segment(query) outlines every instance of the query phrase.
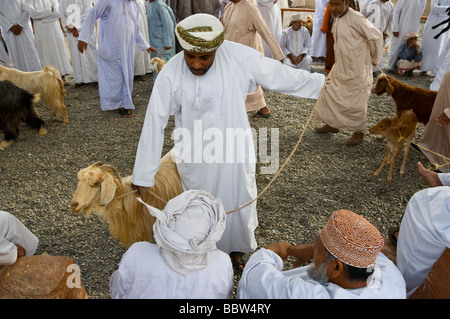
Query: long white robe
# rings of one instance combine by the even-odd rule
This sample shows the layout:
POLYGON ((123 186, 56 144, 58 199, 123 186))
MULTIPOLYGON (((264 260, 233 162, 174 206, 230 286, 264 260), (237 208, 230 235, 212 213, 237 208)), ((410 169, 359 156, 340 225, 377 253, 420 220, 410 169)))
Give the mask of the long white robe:
POLYGON ((0 34, 0 61, 0 65, 7 67, 10 67, 10 59, 8 53, 5 48, 3 39, 0 34))
POLYGON ((78 37, 74 37, 72 33, 67 30, 67 26, 75 27, 81 33, 81 28, 92 6, 91 0, 60 0, 61 24, 65 31, 72 64, 75 83, 89 83, 98 81, 98 59, 96 39, 96 33, 92 34, 87 42, 88 48, 82 55, 78 49, 78 37))
POLYGON ((283 271, 283 262, 281 258, 272 251, 262 248, 253 254, 249 259, 245 267, 237 288, 237 299, 405 299, 405 283, 403 278, 396 266, 385 256, 381 252, 378 256, 376 260, 374 273, 368 286, 356 289, 345 289, 335 284, 329 282, 324 284, 318 282, 311 279, 307 273, 307 266, 293 269, 287 271, 283 271))
POLYGON ((393 70, 399 53, 400 46, 405 42, 404 37, 411 32, 419 32, 420 26, 420 20, 426 5, 426 0, 398 0, 398 1, 394 8, 394 19, 392 32, 399 32, 399 37, 391 36, 388 52, 389 60, 389 69, 393 70))
MULTIPOLYGON (((274 0, 257 0, 257 4, 260 9, 261 13, 269 28, 278 43, 280 43, 282 31, 281 12, 280 3, 278 2, 274 4, 274 0)), ((273 58, 272 52, 270 48, 264 40, 263 38, 262 40, 265 57, 273 58)))
MULTIPOLYGON (((140 75, 144 75, 152 72, 152 67, 150 61, 150 56, 147 51, 140 50, 137 45, 135 50, 134 69, 134 75, 136 76, 140 75)), ((139 7, 139 22, 140 30, 145 41, 149 42, 148 22, 146 13, 145 0, 135 0, 139 7)))
POLYGON ((367 104, 373 84, 373 78, 372 65, 378 64, 383 48, 383 38, 381 32, 360 13, 350 8, 344 16, 334 19, 332 30, 334 40, 335 62, 329 74, 331 82, 318 100, 314 112, 317 117, 325 123, 335 128, 344 130, 364 132, 366 126, 367 104))
POLYGON ((283 52, 286 57, 283 63, 291 67, 305 70, 310 72, 310 63, 312 62, 312 58, 309 54, 311 47, 311 40, 309 32, 306 28, 302 26, 299 30, 295 31, 290 27, 284 30, 280 42, 280 46, 283 52), (299 64, 295 65, 291 61, 286 55, 291 54, 295 57, 305 54, 304 58, 299 64))
POLYGON ((328 0, 315 0, 315 9, 313 26, 312 37, 311 35, 312 47, 310 53, 311 57, 324 57, 326 54, 326 35, 320 30, 322 26, 323 21, 325 12, 328 2, 328 0))
POLYGON ((407 292, 407 296, 410 296, 422 283, 430 271, 433 265, 442 254, 446 248, 450 248, 450 187, 446 186, 427 188, 416 193, 411 197, 401 222, 397 246, 397 266, 405 279, 407 292))
POLYGON ((0 11, 0 27, 2 32, 2 36, 7 46, 13 67, 24 72, 38 71, 42 69, 39 55, 34 42, 34 36, 27 7, 23 0, 5 0, 1 2, 0 11), (14 35, 10 28, 18 23, 23 29, 19 35, 14 35))
POLYGON ((17 248, 15 244, 19 245, 24 248, 26 252, 26 256, 32 256, 35 252, 39 241, 37 237, 27 228, 13 215, 7 212, 0 210, 0 265, 10 265, 15 263, 17 259, 17 248))
POLYGON ((446 23, 435 29, 432 29, 432 27, 448 19, 448 15, 446 10, 450 5, 450 0, 431 0, 431 10, 426 22, 423 33, 422 42, 422 49, 423 57, 421 69, 423 71, 433 71, 435 65, 438 58, 445 48, 447 41, 450 37, 450 32, 446 32, 440 35, 438 39, 433 38, 444 29, 448 24, 446 23))
MULTIPOLYGON (((186 65, 183 53, 179 53, 170 60, 159 75, 153 88, 137 152, 132 181, 136 185, 153 187, 155 174, 158 169, 164 141, 164 130, 171 114, 175 117, 175 129, 173 137, 175 141, 175 157, 184 190, 196 189, 209 191, 214 197, 221 199, 226 212, 239 208, 256 198, 257 192, 255 176, 256 160, 254 145, 245 105, 247 94, 254 91, 258 85, 274 91, 299 97, 317 98, 324 85, 324 75, 290 68, 273 59, 264 57, 261 53, 247 46, 229 41, 225 42, 216 50, 214 63, 204 76, 194 76, 186 65)), ((233 251, 250 252, 257 248, 254 232, 257 225, 256 201, 250 205, 236 212, 227 214, 227 225, 221 240, 216 244, 219 249, 228 253, 233 251)))
MULTIPOLYGON (((391 36, 393 24, 393 17, 394 5, 391 1, 385 2, 380 1, 382 0, 371 0, 366 2, 360 11, 363 15, 367 17, 370 22, 376 27, 385 35, 389 38, 391 36)), ((383 62, 384 54, 381 54, 380 61, 377 66, 373 66, 373 71, 376 72, 383 68, 383 62)), ((383 46, 385 46, 387 37, 383 42, 383 46)))
POLYGON ((141 35, 138 19, 139 10, 138 5, 135 1, 113 0, 98 0, 91 10, 82 27, 79 40, 87 42, 94 30, 97 19, 99 19, 98 54, 98 81, 101 109, 104 111, 114 110, 122 107, 125 109, 135 109, 132 100, 134 69, 134 59, 136 43, 141 50, 145 50, 150 46, 141 35))
POLYGON ((42 66, 47 66, 51 65, 56 66, 62 75, 72 74, 73 70, 68 57, 64 40, 64 36, 59 22, 60 16, 58 0, 27 0, 26 2, 30 16, 33 20, 33 24, 35 36, 35 42, 42 66))
POLYGON ((110 296, 114 299, 230 299, 233 288, 233 270, 231 261, 228 255, 218 250, 214 250, 210 252, 210 259, 206 268, 201 270, 193 271, 184 276, 172 269, 165 261, 158 246, 147 242, 139 242, 132 245, 123 256, 118 268, 112 275, 110 279, 110 296))

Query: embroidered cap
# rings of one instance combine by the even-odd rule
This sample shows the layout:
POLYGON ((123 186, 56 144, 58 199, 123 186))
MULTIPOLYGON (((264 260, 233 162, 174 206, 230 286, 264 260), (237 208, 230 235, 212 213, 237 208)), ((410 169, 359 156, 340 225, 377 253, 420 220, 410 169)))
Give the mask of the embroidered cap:
POLYGON ((179 23, 175 29, 176 35, 183 49, 192 52, 201 53, 214 51, 222 44, 225 38, 225 34, 223 25, 217 18, 212 15, 206 14, 195 14, 186 18, 179 23))
POLYGON ((338 210, 333 213, 319 235, 325 247, 331 254, 344 263, 359 268, 366 268, 374 265, 376 259, 384 244, 384 240, 378 229, 361 216, 347 210, 338 210))
POLYGON ((302 18, 301 14, 294 14, 293 16, 292 14, 291 21, 292 22, 298 21, 302 20, 302 18))
POLYGON ((410 40, 408 39, 417 38, 418 40, 419 36, 417 32, 411 32, 407 34, 404 39, 406 40, 404 41, 406 41, 410 40))

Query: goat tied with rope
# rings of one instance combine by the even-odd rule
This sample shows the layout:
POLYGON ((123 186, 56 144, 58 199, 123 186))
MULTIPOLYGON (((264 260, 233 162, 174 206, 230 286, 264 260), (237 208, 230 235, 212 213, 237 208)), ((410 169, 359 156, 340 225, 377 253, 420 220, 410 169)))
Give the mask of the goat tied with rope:
POLYGON ((47 66, 42 69, 42 71, 25 72, 12 68, 5 67, 0 65, 0 80, 8 80, 23 89, 33 94, 40 93, 40 102, 45 105, 48 109, 52 111, 53 116, 63 120, 62 125, 66 125, 68 121, 67 109, 64 100, 66 92, 64 87, 64 83, 61 77, 59 70, 53 66, 47 66))
POLYGON ((414 136, 418 120, 415 114, 412 110, 406 110, 401 112, 400 117, 396 117, 392 119, 388 118, 384 118, 375 125, 369 129, 369 133, 383 136, 386 140, 386 151, 381 164, 377 170, 373 174, 374 179, 379 175, 386 164, 390 164, 390 168, 387 179, 388 183, 392 182, 393 170, 398 156, 404 147, 404 153, 403 162, 400 171, 400 176, 403 176, 405 172, 406 161, 410 151, 411 146, 410 144, 414 136))
MULTIPOLYGON (((104 218, 108 223, 111 236, 119 241, 127 248, 136 242, 143 241, 154 242, 153 233, 153 226, 155 219, 148 211, 143 204, 138 201, 136 192, 132 189, 131 180, 132 175, 122 179, 117 169, 112 165, 96 162, 78 172, 78 184, 71 203, 71 210, 76 213, 85 212, 88 217, 91 211, 104 218)), ((159 168, 155 176, 155 183, 152 193, 148 191, 141 195, 142 200, 146 203, 161 210, 165 208, 166 202, 182 193, 181 180, 175 163, 172 158, 172 150, 161 159, 159 168)))
POLYGON ((391 96, 395 103, 396 107, 396 116, 399 117, 402 111, 412 109, 415 114, 416 114, 418 122, 422 123, 425 125, 428 123, 433 107, 435 99, 436 99, 437 91, 433 91, 417 87, 410 86, 397 80, 391 76, 383 74, 380 74, 377 78, 374 86, 372 92, 379 96, 385 93, 391 96))

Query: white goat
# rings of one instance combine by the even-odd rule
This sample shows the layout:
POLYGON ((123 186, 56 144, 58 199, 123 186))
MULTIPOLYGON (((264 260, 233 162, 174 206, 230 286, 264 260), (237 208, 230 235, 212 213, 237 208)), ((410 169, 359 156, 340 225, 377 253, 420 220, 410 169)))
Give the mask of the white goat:
MULTIPOLYGON (((78 185, 71 202, 71 210, 76 213, 85 212, 88 217, 91 211, 105 218, 109 225, 110 234, 117 239, 126 247, 130 247, 134 242, 143 241, 154 242, 153 233, 153 224, 155 219, 137 199, 137 195, 133 190, 131 184, 131 175, 121 179, 118 170, 111 165, 98 162, 78 172, 78 185)), ((145 192, 141 197, 144 202, 159 209, 163 209, 169 200, 182 193, 182 186, 176 165, 172 159, 172 151, 169 151, 161 160, 159 169, 155 176, 155 185, 152 192, 164 200, 162 201, 149 192, 145 192)))
POLYGON ((65 92, 64 84, 59 71, 56 67, 52 66, 43 67, 42 71, 29 72, 25 72, 12 68, 8 68, 0 65, 0 80, 8 80, 23 89, 33 94, 40 93, 40 102, 44 104, 47 108, 51 110, 54 116, 58 118, 63 118, 63 126, 68 123, 67 109, 64 103, 65 92))

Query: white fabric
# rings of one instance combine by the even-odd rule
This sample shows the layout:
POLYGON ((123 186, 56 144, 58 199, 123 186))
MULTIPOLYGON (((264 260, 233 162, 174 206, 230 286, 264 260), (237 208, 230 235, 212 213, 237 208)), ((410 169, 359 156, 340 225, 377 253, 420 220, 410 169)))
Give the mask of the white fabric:
POLYGON ((123 256, 118 269, 111 275, 109 287, 111 298, 117 299, 230 299, 233 288, 233 270, 230 258, 228 255, 216 249, 211 251, 208 266, 204 269, 190 272, 184 276, 178 273, 169 266, 165 261, 158 246, 147 242, 139 242, 133 244, 123 256))
MULTIPOLYGON (((193 36, 201 39, 207 41, 211 41, 215 39, 224 32, 224 28, 218 19, 211 15, 205 14, 195 14, 183 20, 177 25, 187 30, 199 26, 211 26, 213 30, 204 32, 189 32, 189 34, 193 36)), ((182 48, 188 51, 196 51, 201 50, 201 52, 209 52, 213 51, 218 48, 199 48, 185 41, 179 34, 176 27, 175 32, 182 48)))
MULTIPOLYGON (((151 66, 151 62, 150 54, 144 50, 140 50, 138 45, 136 45, 134 61, 134 75, 136 76, 140 75, 144 75, 152 72, 151 66)), ((139 7, 139 15, 138 19, 141 33, 145 41, 149 43, 148 22, 146 13, 145 0, 135 0, 139 7)))
POLYGON ((440 180, 444 187, 445 186, 450 186, 450 173, 438 173, 438 176, 440 180))
MULTIPOLYGON (((258 85, 277 92, 307 98, 317 98, 324 85, 325 78, 322 74, 310 73, 288 67, 273 59, 263 57, 261 53, 244 45, 226 40, 215 53, 215 60, 208 72, 202 76, 194 76, 186 65, 183 53, 179 53, 170 60, 159 75, 153 88, 136 156, 132 180, 133 184, 143 186, 154 186, 154 174, 158 169, 164 141, 164 131, 170 115, 175 115, 175 128, 192 134, 180 141, 179 133, 174 137, 177 166, 184 190, 201 189, 209 192, 216 198, 221 199, 226 212, 236 209, 252 201, 257 195, 255 175, 255 156, 252 136, 245 105, 247 94, 254 91, 258 85), (201 139, 205 131, 218 135, 215 150, 225 156, 213 158, 210 143, 193 143, 201 139), (227 129, 243 140, 243 144, 225 140, 227 129)), ((232 251, 251 252, 257 247, 254 232, 257 224, 256 202, 240 210, 227 215, 227 224, 224 234, 216 246, 228 254, 232 251)))
POLYGON ((91 0, 60 0, 61 24, 65 31, 72 64, 75 83, 89 83, 98 81, 98 59, 96 39, 96 33, 93 33, 88 40, 88 48, 82 55, 78 49, 78 37, 74 37, 73 34, 68 31, 66 27, 75 27, 80 34, 81 28, 92 6, 91 0))
MULTIPOLYGON (((280 3, 278 2, 274 3, 274 0, 257 0, 257 4, 260 9, 261 13, 269 28, 278 43, 280 43, 282 31, 281 12, 280 3)), ((264 50, 264 54, 266 57, 273 58, 272 52, 270 48, 264 40, 263 38, 262 41, 264 50)))
POLYGON ((193 190, 189 190, 179 195, 168 202, 163 212, 147 204, 140 200, 148 209, 151 214, 157 219, 153 227, 155 240, 159 247, 161 247, 161 252, 168 265, 180 274, 185 275, 192 271, 204 269, 208 264, 210 251, 216 249, 216 243, 222 236, 225 226, 225 212, 222 204, 220 200, 216 200, 212 195, 204 191, 193 190))
MULTIPOLYGON (((385 47, 387 37, 392 37, 393 17, 394 5, 391 1, 383 2, 380 0, 370 0, 366 1, 360 11, 363 15, 367 17, 370 22, 376 27, 385 35, 387 36, 383 43, 385 47)), ((383 68, 383 62, 384 54, 381 54, 380 60, 377 66, 373 66, 373 71, 376 72, 383 68)))
POLYGON ((447 70, 447 69, 450 65, 450 39, 448 39, 446 43, 445 47, 439 57, 433 70, 435 77, 433 81, 430 86, 430 90, 437 91, 439 91, 443 78, 447 70))
POLYGON ((35 42, 37 50, 39 54, 40 60, 43 67, 51 65, 56 66, 62 75, 72 74, 73 72, 66 49, 64 39, 59 20, 60 16, 58 0, 27 0, 26 2, 30 16, 33 20, 33 24, 35 36, 35 42))
POLYGON ((450 248, 450 187, 446 186, 425 189, 416 193, 411 197, 401 222, 397 246, 397 266, 405 279, 407 292, 408 297, 420 286, 430 271, 433 265, 442 254, 446 248, 450 248))
POLYGON ((324 57, 326 54, 326 35, 320 30, 322 26, 323 21, 325 12, 328 2, 328 0, 315 0, 315 9, 313 26, 312 37, 311 35, 312 47, 310 53, 311 57, 324 57))
POLYGON ((283 272, 283 262, 281 258, 272 251, 263 248, 254 253, 249 259, 245 267, 237 288, 237 298, 240 299, 405 299, 405 282, 399 271, 393 263, 385 256, 381 252, 377 257, 373 274, 370 283, 365 287, 354 289, 345 289, 335 284, 329 282, 322 284, 310 278, 307 272, 308 266, 297 268, 283 272))
POLYGON ((34 41, 34 35, 32 29, 28 11, 24 0, 8 0, 6 1, 2 1, 0 7, 0 27, 2 32, 2 36, 7 46, 9 52, 13 67, 19 70, 27 72, 38 71, 42 69, 39 57, 34 41), (19 35, 14 35, 10 28, 16 24, 20 25, 23 29, 19 35))
POLYGON ((394 8, 394 18, 392 32, 399 32, 399 37, 391 36, 388 52, 389 60, 388 68, 394 70, 400 47, 404 42, 404 37, 410 32, 419 32, 420 26, 420 19, 424 11, 426 4, 426 0, 398 0, 394 8))
POLYGON ((312 62, 312 58, 309 54, 311 47, 311 40, 309 32, 306 28, 302 26, 299 30, 295 31, 290 26, 288 29, 284 30, 281 38, 280 45, 283 52, 286 57, 283 63, 291 67, 308 71, 310 71, 310 63, 312 62), (291 61, 286 55, 291 54, 295 57, 305 54, 304 58, 299 64, 295 65, 291 61))
POLYGON ((143 38, 138 21, 139 9, 138 4, 134 1, 112 0, 98 0, 89 13, 82 27, 79 40, 87 42, 94 30, 98 18, 99 20, 98 51, 98 81, 101 109, 104 111, 114 110, 122 107, 125 109, 134 109, 132 99, 134 72, 134 59, 136 43, 142 51, 150 47, 147 41, 143 38))
POLYGON ((0 61, 1 59, 0 64, 1 65, 6 67, 10 67, 10 61, 9 56, 4 46, 3 38, 2 38, 0 34, 0 61))
POLYGON ((446 23, 435 29, 432 29, 432 27, 448 19, 449 17, 446 10, 450 5, 450 0, 431 0, 430 14, 429 14, 424 28, 422 40, 422 48, 423 58, 421 70, 424 71, 433 71, 435 65, 438 58, 445 48, 447 41, 450 37, 450 32, 446 32, 440 35, 438 39, 433 38, 444 29, 448 24, 446 23))
POLYGON ((7 212, 0 210, 0 265, 10 265, 15 263, 17 259, 17 248, 15 244, 19 245, 25 249, 27 256, 32 256, 35 252, 38 245, 38 238, 13 215, 7 212))

